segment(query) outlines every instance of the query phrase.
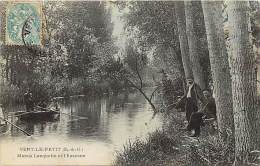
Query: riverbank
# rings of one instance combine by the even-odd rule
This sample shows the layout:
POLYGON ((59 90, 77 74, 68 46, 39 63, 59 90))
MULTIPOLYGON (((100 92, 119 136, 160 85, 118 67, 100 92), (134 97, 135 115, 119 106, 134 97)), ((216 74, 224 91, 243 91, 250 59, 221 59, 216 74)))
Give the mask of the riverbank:
MULTIPOLYGON (((127 87, 121 87, 115 90, 108 87, 102 87, 98 84, 88 84, 80 83, 76 82, 69 84, 62 82, 48 82, 43 84, 35 83, 34 85, 30 87, 30 89, 33 95, 34 103, 47 102, 51 101, 53 99, 61 99, 76 98, 88 96, 89 97, 96 97, 109 96, 116 95, 122 93, 130 93, 135 91, 131 88, 127 87)), ((24 85, 24 86, 19 87, 15 85, 0 84, 0 102, 3 106, 4 107, 20 105, 24 104, 23 98, 26 91, 27 91, 28 87, 24 85)))
POLYGON ((202 135, 198 138, 194 138, 188 137, 189 133, 185 131, 180 129, 184 127, 184 114, 179 112, 173 111, 172 113, 165 115, 167 118, 167 123, 162 130, 158 130, 150 134, 146 140, 140 140, 138 139, 125 145, 122 151, 118 152, 114 165, 159 165, 188 166, 192 165, 195 166, 218 165, 225 166, 232 165, 232 161, 234 160, 234 150, 231 145, 232 145, 232 140, 228 138, 228 143, 224 143, 224 142, 218 139, 216 133, 210 134, 209 131, 210 130, 209 126, 202 128, 202 135))

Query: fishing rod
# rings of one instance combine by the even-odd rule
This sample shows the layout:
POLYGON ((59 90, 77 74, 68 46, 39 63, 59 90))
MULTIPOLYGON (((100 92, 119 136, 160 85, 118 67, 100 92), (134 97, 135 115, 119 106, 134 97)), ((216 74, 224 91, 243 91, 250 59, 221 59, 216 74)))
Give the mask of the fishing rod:
POLYGON ((0 118, 1 119, 6 122, 10 124, 21 131, 28 136, 31 136, 31 134, 30 134, 24 130, 14 124, 7 120, 1 117, 0 118))
POLYGON ((50 109, 44 108, 39 106, 35 106, 38 108, 45 109, 43 110, 51 111, 63 114, 74 117, 81 119, 89 119, 86 117, 74 115, 72 115, 58 111, 57 111, 50 109))
POLYGON ((23 112, 23 113, 11 115, 9 116, 15 116, 16 117, 27 114, 31 113, 33 112, 23 112))

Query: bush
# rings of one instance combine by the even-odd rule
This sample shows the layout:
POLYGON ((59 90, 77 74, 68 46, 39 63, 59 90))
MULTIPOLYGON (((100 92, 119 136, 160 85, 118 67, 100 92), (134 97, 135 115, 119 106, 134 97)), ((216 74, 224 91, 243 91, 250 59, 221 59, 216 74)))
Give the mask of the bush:
MULTIPOLYGON (((229 136, 225 142, 219 139, 217 133, 213 135, 202 136, 197 139, 188 137, 186 132, 178 129, 183 128, 183 123, 184 115, 180 114, 175 111, 168 114, 164 114, 166 117, 165 121, 168 122, 163 125, 164 130, 158 130, 149 135, 145 141, 138 139, 125 145, 122 151, 118 152, 114 165, 157 165, 200 166, 209 166, 213 165, 220 166, 231 166, 234 160, 235 156, 234 145, 234 141, 233 137, 229 136)), ((208 132, 206 128, 202 128, 203 132, 208 132)))
POLYGON ((186 158, 185 162, 184 162, 186 166, 193 164, 191 165, 197 166, 195 165, 201 166, 206 165, 204 166, 213 165, 225 166, 232 165, 232 161, 234 161, 234 153, 235 155, 234 148, 234 140, 230 137, 227 142, 225 142, 221 140, 216 136, 206 136, 208 137, 201 138, 198 143, 194 142, 190 142, 183 146, 186 155, 185 158, 186 158))
POLYGON ((150 165, 156 163, 160 161, 166 160, 168 156, 175 154, 179 151, 178 150, 177 146, 180 142, 178 140, 170 137, 169 136, 166 131, 160 130, 162 131, 158 130, 149 135, 146 140, 142 140, 138 139, 133 142, 130 142, 124 146, 122 151, 118 152, 117 155, 114 165, 150 165))
POLYGON ((4 105, 2 106, 6 106, 13 105, 15 103, 23 103, 23 95, 25 91, 23 90, 25 89, 19 89, 17 86, 13 85, 1 85, 1 86, 0 103, 4 105))

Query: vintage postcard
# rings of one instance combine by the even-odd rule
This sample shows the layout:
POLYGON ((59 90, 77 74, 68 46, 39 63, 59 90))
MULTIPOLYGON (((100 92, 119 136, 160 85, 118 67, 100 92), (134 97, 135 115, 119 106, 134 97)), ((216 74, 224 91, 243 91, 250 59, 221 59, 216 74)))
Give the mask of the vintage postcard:
POLYGON ((260 66, 260 1, 131 1, 99 1, 5 0, 0 2, 0 166, 82 166, 109 165, 122 166, 129 165, 136 166, 231 166, 260 165, 260 66))

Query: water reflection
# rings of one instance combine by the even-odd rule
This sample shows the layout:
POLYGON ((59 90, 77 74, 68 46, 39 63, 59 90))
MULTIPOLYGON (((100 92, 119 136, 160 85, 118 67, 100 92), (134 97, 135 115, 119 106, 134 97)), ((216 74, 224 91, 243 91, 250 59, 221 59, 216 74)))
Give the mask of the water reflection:
MULTIPOLYGON (((115 151, 121 149, 123 144, 127 142, 130 139, 134 139, 138 137, 142 138, 162 125, 162 119, 159 114, 152 121, 152 113, 150 106, 143 98, 143 97, 137 94, 122 94, 122 95, 111 97, 106 97, 98 99, 76 99, 68 101, 60 101, 61 112, 78 116, 87 117, 87 119, 81 119, 63 114, 61 114, 59 121, 53 122, 42 122, 36 123, 26 122, 21 122, 17 121, 17 125, 33 135, 36 139, 33 143, 38 144, 59 144, 85 145, 87 149, 85 154, 92 157, 87 157, 84 162, 91 164, 110 164, 113 159, 115 151)), ((12 143, 32 144, 32 142, 27 140, 23 134, 15 128, 11 127, 10 132, 11 137, 5 136, 4 141, 13 141, 12 143)))

